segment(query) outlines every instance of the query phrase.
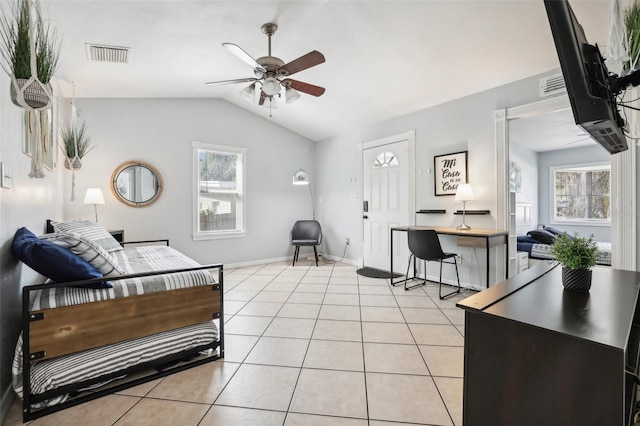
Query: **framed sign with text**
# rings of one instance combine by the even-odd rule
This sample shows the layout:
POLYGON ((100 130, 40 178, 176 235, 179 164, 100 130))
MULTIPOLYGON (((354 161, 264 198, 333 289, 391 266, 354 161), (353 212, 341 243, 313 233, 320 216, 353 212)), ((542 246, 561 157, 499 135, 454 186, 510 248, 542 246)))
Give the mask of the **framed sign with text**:
POLYGON ((468 174, 467 163, 468 151, 461 152, 437 156, 434 157, 435 196, 448 195, 455 195, 457 188, 459 184, 468 182, 468 174))

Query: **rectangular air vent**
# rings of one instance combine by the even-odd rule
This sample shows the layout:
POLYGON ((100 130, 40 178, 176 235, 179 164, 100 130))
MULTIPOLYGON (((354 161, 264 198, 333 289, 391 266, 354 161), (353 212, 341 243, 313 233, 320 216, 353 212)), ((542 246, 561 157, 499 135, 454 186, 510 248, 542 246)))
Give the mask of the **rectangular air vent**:
POLYGON ((540 79, 540 97, 546 97, 566 92, 566 85, 562 74, 555 74, 557 75, 547 76, 540 79))
POLYGON ((118 46, 112 46, 92 44, 86 44, 87 50, 87 55, 89 60, 94 61, 118 63, 128 63, 128 55, 130 48, 118 46))

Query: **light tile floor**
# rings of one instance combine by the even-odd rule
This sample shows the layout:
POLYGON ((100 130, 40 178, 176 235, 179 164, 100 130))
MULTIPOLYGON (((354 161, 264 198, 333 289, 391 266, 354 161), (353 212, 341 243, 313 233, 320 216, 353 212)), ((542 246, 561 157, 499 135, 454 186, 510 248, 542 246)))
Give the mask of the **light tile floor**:
MULTIPOLYGON (((225 359, 201 366, 35 420, 30 425, 182 425, 276 425, 285 426, 306 425, 386 426, 397 425, 462 425, 462 394, 464 314, 454 304, 472 293, 464 292, 443 301, 439 301, 437 283, 406 291, 401 286, 391 287, 387 280, 357 276, 355 265, 325 263, 318 267, 302 260, 294 267, 284 263, 270 264, 225 271, 225 359)), ((20 401, 16 400, 3 425, 21 425, 20 401)))

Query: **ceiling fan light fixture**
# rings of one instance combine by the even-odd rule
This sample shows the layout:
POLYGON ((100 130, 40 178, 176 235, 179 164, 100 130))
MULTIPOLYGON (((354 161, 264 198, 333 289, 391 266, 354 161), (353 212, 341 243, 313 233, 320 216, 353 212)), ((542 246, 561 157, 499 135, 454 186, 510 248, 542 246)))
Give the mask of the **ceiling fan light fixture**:
POLYGON ((254 102, 256 93, 255 87, 255 83, 252 83, 252 84, 248 86, 238 93, 242 96, 242 97, 251 102, 254 102))
POLYGON ((277 95, 280 91, 281 88, 280 83, 276 78, 272 77, 267 77, 263 82, 262 86, 262 90, 266 95, 271 97, 272 96, 277 95))
POLYGON ((286 103, 289 104, 294 102, 298 100, 301 96, 299 92, 294 89, 288 86, 285 92, 286 103))

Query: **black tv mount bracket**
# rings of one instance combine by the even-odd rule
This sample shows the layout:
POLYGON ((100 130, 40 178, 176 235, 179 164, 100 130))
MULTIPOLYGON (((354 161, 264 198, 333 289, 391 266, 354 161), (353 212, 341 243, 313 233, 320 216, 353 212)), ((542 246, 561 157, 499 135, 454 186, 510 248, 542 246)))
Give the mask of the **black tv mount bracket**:
POLYGON ((624 76, 620 77, 614 74, 610 75, 609 80, 611 89, 615 94, 619 94, 629 86, 636 86, 640 85, 640 70, 634 70, 634 71, 624 76))

